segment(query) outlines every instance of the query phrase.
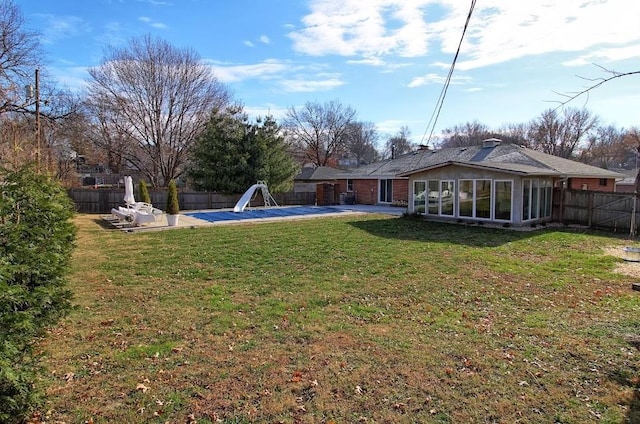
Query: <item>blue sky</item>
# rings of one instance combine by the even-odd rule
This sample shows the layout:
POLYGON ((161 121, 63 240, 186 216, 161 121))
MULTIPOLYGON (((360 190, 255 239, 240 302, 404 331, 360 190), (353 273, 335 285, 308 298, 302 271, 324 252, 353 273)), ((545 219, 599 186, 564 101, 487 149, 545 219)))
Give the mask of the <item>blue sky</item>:
MULTIPOLYGON (((471 1, 460 0, 14 0, 22 10, 28 25, 42 33, 49 74, 63 87, 80 90, 87 75, 86 68, 100 64, 105 47, 125 45, 129 39, 149 33, 161 37, 177 47, 193 48, 234 94, 252 116, 270 114, 280 119, 288 108, 300 106, 309 101, 339 100, 357 110, 359 120, 376 124, 383 139, 398 131, 401 126, 409 126, 414 143, 422 141, 459 41, 471 1)), ((608 77, 597 65, 619 72, 640 71, 640 2, 628 0, 478 0, 435 131, 476 120, 496 129, 504 124, 528 122, 546 109, 557 107, 564 94, 580 91, 593 83, 586 79, 608 77)), ((618 78, 568 104, 572 107, 584 107, 601 117, 601 124, 629 127, 640 125, 640 75, 618 78)))

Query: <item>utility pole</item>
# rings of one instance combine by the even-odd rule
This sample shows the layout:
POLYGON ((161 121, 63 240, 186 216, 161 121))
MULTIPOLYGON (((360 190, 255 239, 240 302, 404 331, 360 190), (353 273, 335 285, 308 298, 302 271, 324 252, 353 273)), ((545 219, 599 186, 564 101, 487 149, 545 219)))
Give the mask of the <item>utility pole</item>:
POLYGON ((36 124, 36 169, 39 174, 41 166, 41 137, 40 114, 40 101, 39 78, 39 69, 35 69, 35 102, 36 124))

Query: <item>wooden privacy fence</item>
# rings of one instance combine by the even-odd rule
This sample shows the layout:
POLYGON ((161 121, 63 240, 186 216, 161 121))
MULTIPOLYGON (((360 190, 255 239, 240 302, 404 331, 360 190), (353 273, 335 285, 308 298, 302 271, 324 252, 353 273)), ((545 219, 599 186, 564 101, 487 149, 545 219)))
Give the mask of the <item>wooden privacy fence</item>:
MULTIPOLYGON (((634 197, 632 193, 618 193, 587 191, 580 190, 554 189, 553 198, 553 208, 552 221, 568 224, 576 224, 623 233, 631 233, 634 197)), ((98 188, 74 188, 67 191, 76 206, 76 210, 81 213, 109 213, 111 209, 124 204, 124 189, 98 188)), ((236 204, 241 195, 227 195, 209 192, 179 191, 180 210, 197 210, 231 208, 236 204)), ((279 205, 310 205, 316 203, 316 192, 290 192, 274 194, 276 201, 279 205)), ((166 204, 167 192, 163 190, 149 189, 153 205, 163 210, 166 204)), ((637 206, 635 223, 640 224, 640 205, 637 206)), ((637 231, 634 227, 634 236, 637 231)))
MULTIPOLYGON (((553 204, 553 221, 568 224, 577 224, 600 229, 610 230, 623 233, 631 233, 634 198, 633 193, 600 192, 593 191, 554 189, 553 204)), ((635 223, 640 223, 638 214, 640 210, 636 210, 635 223)), ((634 228, 634 235, 638 229, 634 228)))
MULTIPOLYGON (((75 204, 76 210, 81 213, 110 213, 111 209, 124 204, 124 188, 117 189, 105 188, 73 188, 68 190, 69 195, 75 204)), ((233 208, 242 195, 228 195, 216 193, 188 191, 180 191, 178 195, 181 210, 197 210, 212 209, 233 208)), ((284 193, 272 194, 279 205, 306 205, 315 204, 316 198, 316 192, 290 192, 284 193)), ((165 209, 167 194, 166 190, 149 189, 149 193, 154 206, 160 209, 165 209)))

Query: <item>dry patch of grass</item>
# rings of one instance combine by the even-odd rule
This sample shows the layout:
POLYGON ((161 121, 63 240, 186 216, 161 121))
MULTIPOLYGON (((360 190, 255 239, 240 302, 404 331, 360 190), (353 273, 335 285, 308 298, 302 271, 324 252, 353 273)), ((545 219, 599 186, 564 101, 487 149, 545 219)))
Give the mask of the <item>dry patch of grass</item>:
POLYGON ((640 322, 640 301, 625 275, 614 272, 621 259, 604 253, 601 246, 621 246, 625 241, 600 235, 554 229, 524 233, 430 223, 408 218, 357 216, 137 234, 104 231, 91 216, 79 216, 80 238, 71 282, 77 309, 41 343, 49 373, 41 383, 48 393, 47 422, 212 422, 235 423, 427 422, 440 423, 479 422, 615 423, 640 419, 637 339, 640 322))

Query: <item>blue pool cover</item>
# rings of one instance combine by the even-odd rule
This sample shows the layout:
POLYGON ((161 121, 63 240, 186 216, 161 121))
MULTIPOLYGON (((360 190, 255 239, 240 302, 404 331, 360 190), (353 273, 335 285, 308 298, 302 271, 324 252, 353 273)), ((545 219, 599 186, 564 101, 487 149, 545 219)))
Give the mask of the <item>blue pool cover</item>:
POLYGON ((310 215, 318 215, 344 212, 345 210, 338 207, 310 206, 296 206, 294 207, 279 207, 259 209, 246 209, 242 212, 235 212, 226 210, 195 212, 184 213, 185 215, 210 222, 232 221, 258 219, 267 218, 292 217, 310 215))

